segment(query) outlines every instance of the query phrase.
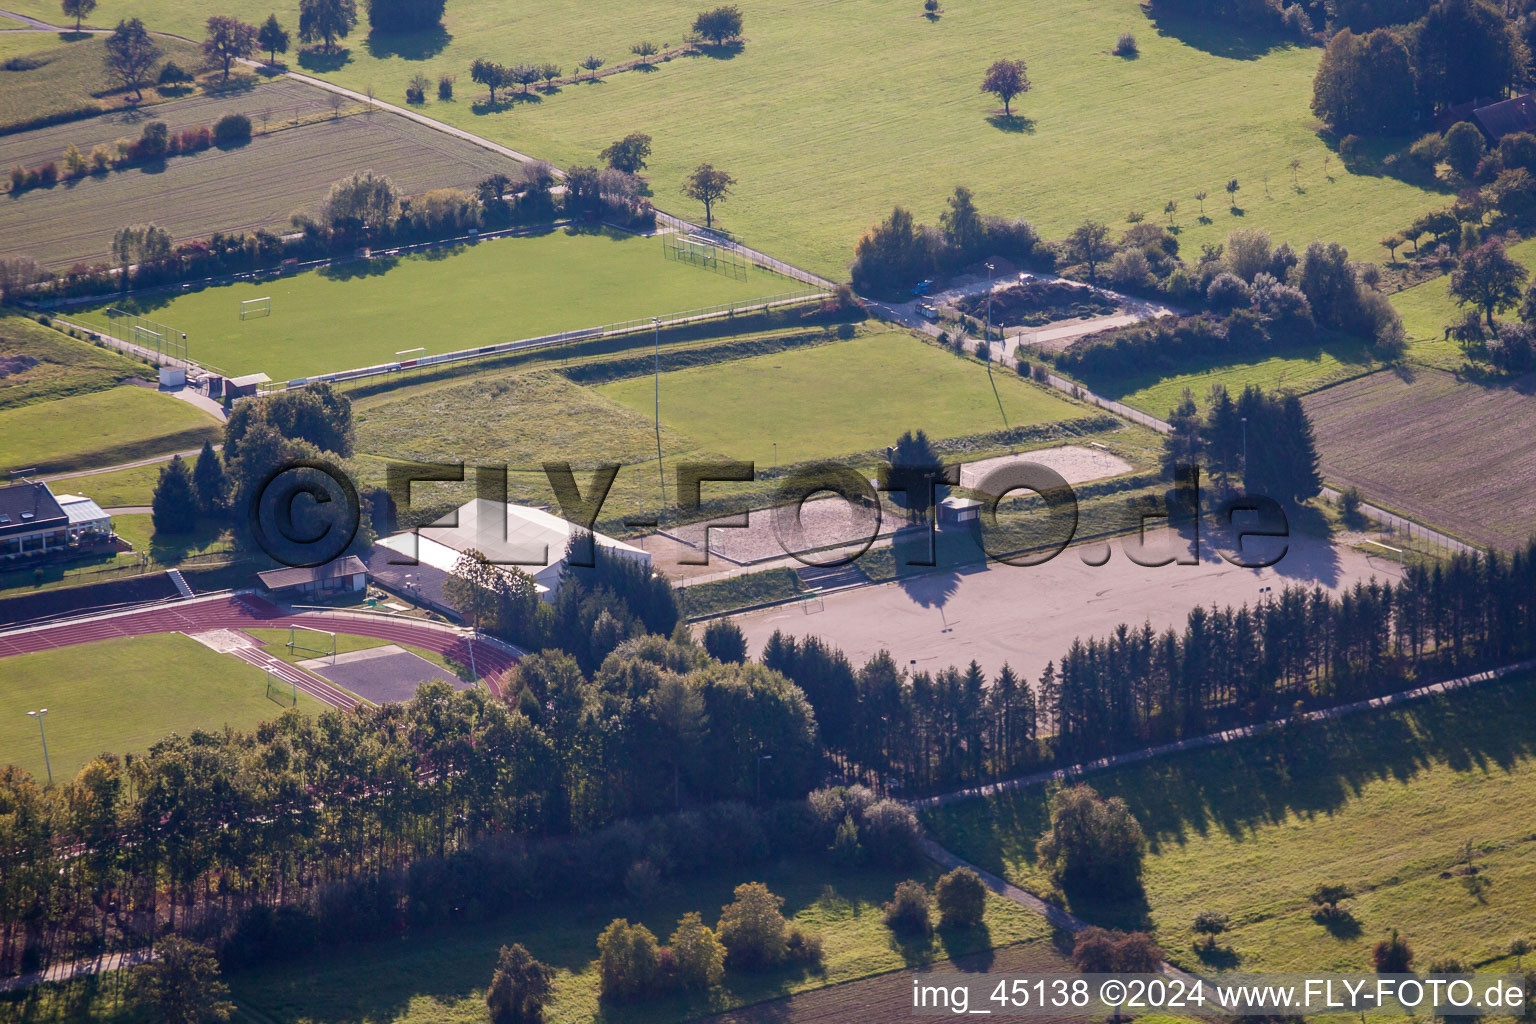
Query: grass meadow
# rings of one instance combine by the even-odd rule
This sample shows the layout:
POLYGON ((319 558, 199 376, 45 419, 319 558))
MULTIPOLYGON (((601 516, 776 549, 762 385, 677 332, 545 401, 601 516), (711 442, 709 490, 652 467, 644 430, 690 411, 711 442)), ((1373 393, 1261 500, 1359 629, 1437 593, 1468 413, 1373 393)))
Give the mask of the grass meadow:
MULTIPOLYGON (((898 944, 882 922, 880 907, 905 875, 874 868, 850 869, 809 862, 787 862, 763 867, 725 871, 669 886, 652 901, 581 901, 541 906, 488 924, 467 924, 406 940, 371 943, 291 965, 233 974, 228 979, 237 1001, 282 1024, 339 1024, 363 1020, 378 1024, 479 1024, 488 1019, 483 996, 500 946, 518 941, 556 970, 554 1000, 544 1013, 547 1024, 660 1024, 983 949, 1025 941, 1044 942, 1048 931, 1039 916, 991 894, 983 927, 963 933, 940 933, 927 943, 898 944), (825 964, 822 974, 782 970, 756 976, 735 976, 709 1000, 676 998, 631 1006, 599 1005, 595 938, 615 915, 643 922, 664 942, 682 913, 697 909, 712 927, 736 884, 760 880, 785 899, 785 917, 824 938, 825 964)), ((931 885, 939 872, 929 867, 916 873, 931 885)))
MULTIPOLYGON (((75 37, 73 33, 21 32, 0 35, 0 61, 26 56, 28 67, 0 70, 0 132, 42 118, 67 115, 75 111, 106 110, 126 106, 129 94, 113 92, 103 69, 104 39, 95 36, 75 37)), ((183 40, 162 38, 157 41, 166 59, 174 60, 185 68, 197 68, 202 61, 197 45, 183 40)), ((139 105, 157 102, 161 97, 153 87, 146 87, 139 105)), ((57 21, 61 16, 56 5, 39 15, 45 20, 57 21)), ((201 28, 189 36, 202 38, 201 28)))
POLYGON ((56 492, 84 494, 104 508, 151 505, 154 489, 165 463, 155 463, 121 470, 113 470, 60 480, 52 485, 56 492))
MULTIPOLYGON (((658 241, 617 231, 579 232, 559 230, 537 235, 491 239, 474 245, 350 263, 295 275, 202 288, 125 306, 187 334, 190 358, 237 375, 260 371, 280 380, 395 361, 397 352, 423 346, 433 354, 791 291, 792 281, 758 270, 744 281, 664 259, 658 241), (272 315, 240 320, 240 301, 270 296, 272 315)), ((107 322, 98 309, 83 312, 92 324, 107 322)))
POLYGON ((19 357, 28 364, 0 377, 0 410, 109 389, 132 377, 153 377, 153 368, 113 351, 68 337, 19 314, 0 308, 0 361, 19 357))
MULTIPOLYGON (((998 366, 990 371, 899 331, 879 331, 844 342, 665 373, 660 380, 662 420, 683 436, 684 451, 706 448, 731 458, 767 467, 871 450, 893 444, 903 431, 922 429, 937 439, 1071 419, 1080 414, 1078 407, 998 366)), ((653 383, 649 378, 636 377, 599 386, 595 391, 644 415, 653 408, 653 383)))
POLYGON ((0 410, 0 467, 31 467, 43 474, 112 465, 196 447, 206 440, 221 441, 223 432, 214 418, 196 407, 148 388, 127 385, 38 404, 0 410))
MULTIPOLYGON (((1536 839, 1527 811, 1536 793, 1536 736, 1528 726, 1536 706, 1536 680, 1528 677, 1395 710, 1357 714, 1227 746, 1095 774, 1084 779, 1105 796, 1125 797, 1150 839, 1143 898, 1108 903, 1083 894, 1060 897, 1075 912, 1095 923, 1152 928, 1171 957, 1185 966, 1268 971, 1370 970, 1370 947, 1395 927, 1410 944, 1421 964, 1454 956, 1476 967, 1502 958, 1512 939, 1531 936, 1536 907, 1536 839), (1319 883, 1346 883, 1356 892, 1345 918, 1325 925, 1313 919, 1308 894, 1319 883), (1193 949, 1192 919, 1206 909, 1231 915, 1232 929, 1216 952, 1200 958, 1193 949), (1468 883, 1465 856, 1469 843, 1478 882, 1468 883)), ((930 813, 930 823, 944 846, 1032 891, 1048 894, 1053 885, 1036 863, 1034 844, 1047 828, 1050 788, 1038 786, 992 798, 966 801, 930 813)))
MULTIPOLYGON (((65 782, 98 753, 142 752, 170 733, 187 734, 196 729, 248 728, 279 715, 284 706, 265 697, 265 675, 260 669, 210 649, 178 633, 114 639, 10 657, 0 661, 9 707, 16 711, 0 719, 0 757, 44 779, 45 769, 37 721, 20 712, 47 706, 46 728, 49 754, 56 782, 65 782)), ((323 708, 301 692, 298 708, 311 715, 323 708)))
POLYGON ((1185 389, 1191 390, 1202 407, 1212 384, 1222 383, 1235 395, 1250 383, 1267 391, 1287 391, 1302 394, 1367 373, 1375 366, 1366 344, 1355 338, 1334 337, 1304 348, 1292 347, 1281 354, 1245 362, 1224 362, 1214 359, 1199 361, 1186 372, 1164 377, 1152 372, 1117 375, 1113 377, 1084 376, 1083 382, 1095 392, 1161 418, 1166 418, 1180 400, 1185 389))
MULTIPOLYGON (((722 224, 761 248, 834 277, 842 277, 859 233, 900 201, 931 223, 955 184, 971 185, 983 210, 1029 218, 1048 235, 1059 236, 1087 217, 1120 224, 1129 210, 1157 211, 1174 198, 1186 249, 1221 240, 1233 226, 1265 227, 1296 244, 1319 237, 1344 242, 1358 258, 1377 258, 1377 240, 1443 198, 1378 174, 1348 172, 1320 136, 1308 106, 1320 49, 1148 16, 1134 0, 971 0, 928 20, 918 4, 896 6, 877 0, 778 0, 746 9, 745 45, 501 101, 492 109, 467 76, 471 59, 555 61, 569 72, 589 52, 618 64, 636 41, 680 44, 698 6, 658 0, 621 4, 558 0, 512 11, 486 0, 457 0, 441 29, 398 37, 356 29, 341 55, 296 55, 297 68, 399 104, 414 73, 458 75, 457 97, 423 104, 423 113, 564 166, 593 162, 601 147, 633 130, 655 137, 649 174, 661 208, 702 217, 678 192, 681 179, 704 160, 737 176, 737 193, 717 210, 722 224), (1020 97, 1011 120, 977 87, 988 63, 1002 56, 1026 59, 1034 91, 1020 97), (1121 31, 1136 35, 1141 56, 1128 60, 1109 53, 1121 31), (1235 176, 1241 185, 1234 212, 1228 210, 1223 184, 1235 176), (1195 194, 1209 191, 1202 224, 1195 194), (1293 185, 1290 160, 1303 163, 1293 185)), ((206 8, 189 0, 122 0, 96 12, 98 21, 137 12, 154 28, 200 38, 206 8)), ((226 11, 258 24, 271 8, 254 0, 231 0, 226 11)), ((56 17, 49 0, 17 0, 24 12, 56 17)))
MULTIPOLYGON (((1392 295, 1392 302, 1403 318, 1405 330, 1410 341, 1410 359, 1443 369, 1456 370, 1464 365, 1465 359, 1458 344, 1445 336, 1445 328, 1462 317, 1468 308, 1459 306, 1449 293, 1450 275, 1443 275, 1392 295)), ((1528 268, 1536 267, 1536 239, 1528 239, 1510 247, 1510 255, 1528 268)))

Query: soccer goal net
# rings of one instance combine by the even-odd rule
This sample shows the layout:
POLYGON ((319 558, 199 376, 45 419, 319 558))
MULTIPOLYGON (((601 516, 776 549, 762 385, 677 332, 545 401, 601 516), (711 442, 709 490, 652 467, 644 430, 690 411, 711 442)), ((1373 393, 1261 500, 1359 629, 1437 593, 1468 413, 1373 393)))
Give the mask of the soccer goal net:
POLYGON ((267 676, 266 691, 266 698, 284 707, 296 707, 297 699, 296 685, 276 677, 269 672, 267 676))
POLYGON ((133 341, 146 348, 152 349, 158 353, 162 349, 164 338, 162 333, 135 324, 132 329, 133 341))
POLYGON ((271 297, 262 297, 254 299, 241 301, 239 305, 239 316, 242 321, 253 318, 270 316, 271 310, 271 297))

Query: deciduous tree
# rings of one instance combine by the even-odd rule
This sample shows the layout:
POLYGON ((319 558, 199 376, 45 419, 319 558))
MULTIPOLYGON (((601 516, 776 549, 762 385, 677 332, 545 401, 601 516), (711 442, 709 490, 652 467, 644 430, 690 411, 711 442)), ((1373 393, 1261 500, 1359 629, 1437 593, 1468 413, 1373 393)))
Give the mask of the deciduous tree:
POLYGON ((714 168, 711 164, 705 163, 699 165, 685 181, 682 191, 685 196, 703 204, 706 212, 706 227, 712 227, 712 209, 714 204, 725 200, 737 182, 728 172, 714 168))
POLYGON ((97 0, 61 0, 61 9, 66 16, 76 18, 76 33, 80 31, 83 18, 89 16, 97 6, 97 0))
POLYGON ((110 77, 126 90, 134 90, 134 100, 141 98, 143 84, 147 79, 151 68, 161 55, 161 51, 154 43, 141 20, 135 17, 120 22, 105 43, 105 66, 110 77))
POLYGON ((323 41, 325 53, 333 52, 335 40, 346 37, 357 22, 356 0, 300 0, 300 20, 299 27, 300 39, 305 42, 323 41))
POLYGON ((719 7, 699 13, 693 22, 692 29, 695 34, 710 41, 717 46, 740 37, 743 25, 743 17, 741 9, 734 5, 719 7))
POLYGON ((996 95, 1005 105, 1004 116, 1011 116, 1011 100, 1032 88, 1027 76, 1025 61, 1016 59, 1000 59, 992 64, 985 73, 981 88, 982 92, 996 95))
POLYGON ((160 941, 156 948, 157 957, 133 968, 133 983, 140 1000, 155 1010, 155 1019, 166 1024, 207 1024, 229 1020, 235 1008, 228 998, 228 989, 221 979, 217 960, 209 947, 172 935, 160 941))
POLYGON ((633 132, 602 150, 599 155, 612 168, 634 174, 645 168, 647 159, 651 153, 652 138, 646 133, 633 132))
POLYGON ((1470 305, 1484 313, 1491 328, 1494 324, 1494 315, 1515 307, 1521 300, 1521 290, 1529 275, 1529 270, 1508 255, 1501 240, 1493 239, 1465 255, 1451 275, 1449 293, 1463 306, 1470 305))
POLYGON ((522 944, 514 944, 500 948, 497 965, 486 994, 487 1007, 493 1024, 541 1024, 545 1005, 554 991, 554 970, 534 958, 522 944))
POLYGON ((269 53, 269 64, 274 63, 277 52, 287 53, 290 41, 289 32, 278 22, 275 13, 271 13, 258 32, 258 44, 261 50, 269 53))
POLYGON ((258 29, 231 16, 213 15, 206 20, 206 36, 202 46, 203 53, 211 61, 222 66, 223 80, 228 81, 231 65, 235 60, 248 58, 257 49, 258 29))

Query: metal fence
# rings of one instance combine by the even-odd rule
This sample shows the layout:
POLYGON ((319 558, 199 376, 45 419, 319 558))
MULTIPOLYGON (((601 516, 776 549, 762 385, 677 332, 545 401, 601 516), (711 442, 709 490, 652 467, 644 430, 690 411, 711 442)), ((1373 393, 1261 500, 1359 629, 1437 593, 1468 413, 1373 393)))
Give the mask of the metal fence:
POLYGON ((508 354, 633 334, 661 327, 674 327, 807 302, 824 297, 828 293, 818 288, 708 306, 660 317, 635 319, 596 327, 580 329, 542 336, 365 367, 270 383, 259 386, 264 394, 301 387, 314 382, 343 383, 407 371, 497 357, 508 354))

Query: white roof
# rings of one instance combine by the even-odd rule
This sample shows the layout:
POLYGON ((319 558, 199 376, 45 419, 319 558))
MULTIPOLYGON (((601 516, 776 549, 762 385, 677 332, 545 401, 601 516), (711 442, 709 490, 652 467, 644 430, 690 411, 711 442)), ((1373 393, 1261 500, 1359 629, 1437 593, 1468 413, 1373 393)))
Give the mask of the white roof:
POLYGON ((81 495, 66 495, 55 495, 55 499, 67 516, 69 525, 101 522, 110 520, 110 516, 93 500, 81 495))
MULTIPOLYGON (((476 498, 434 524, 420 527, 419 539, 409 531, 378 541, 384 546, 407 555, 415 554, 418 561, 442 571, 451 572, 460 554, 473 548, 496 564, 515 566, 532 576, 542 588, 552 590, 558 586, 568 540, 579 528, 565 519, 535 508, 476 498), (505 530, 499 525, 505 510, 505 530)), ((650 564, 649 552, 599 533, 594 533, 595 542, 608 553, 650 564)))
POLYGON ((236 387, 246 387, 257 384, 270 382, 270 378, 265 372, 258 372, 228 379, 229 383, 236 387))

